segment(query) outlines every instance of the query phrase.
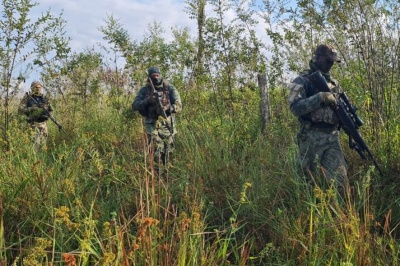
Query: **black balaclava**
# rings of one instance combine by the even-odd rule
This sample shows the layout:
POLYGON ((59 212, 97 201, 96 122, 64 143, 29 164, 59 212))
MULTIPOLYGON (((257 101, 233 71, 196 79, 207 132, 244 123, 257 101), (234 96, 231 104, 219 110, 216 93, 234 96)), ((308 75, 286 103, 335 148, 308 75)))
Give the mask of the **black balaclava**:
POLYGON ((148 69, 148 76, 150 80, 151 78, 151 82, 152 82, 154 86, 159 86, 161 85, 163 80, 158 67, 152 67, 148 69), (158 77, 151 77, 152 73, 153 74, 156 73, 161 75, 158 77))
POLYGON ((325 73, 329 73, 330 70, 335 62, 341 63, 339 62, 341 62, 337 55, 337 53, 335 49, 331 46, 330 45, 322 44, 317 47, 314 54, 314 63, 321 71, 325 73))

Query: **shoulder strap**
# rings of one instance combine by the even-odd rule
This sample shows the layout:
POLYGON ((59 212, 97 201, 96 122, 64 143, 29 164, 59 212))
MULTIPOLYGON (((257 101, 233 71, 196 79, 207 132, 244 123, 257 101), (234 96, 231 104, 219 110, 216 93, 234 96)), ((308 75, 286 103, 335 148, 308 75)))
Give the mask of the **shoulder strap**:
POLYGON ((309 97, 319 92, 319 90, 318 88, 314 86, 309 77, 309 73, 304 73, 300 75, 300 77, 305 83, 305 88, 304 88, 306 92, 307 97, 309 97))
POLYGON ((169 91, 169 85, 167 81, 166 81, 164 82, 163 83, 163 90, 165 91, 169 91))
POLYGON ((145 87, 146 87, 146 95, 149 96, 151 94, 152 90, 151 86, 148 82, 145 87))

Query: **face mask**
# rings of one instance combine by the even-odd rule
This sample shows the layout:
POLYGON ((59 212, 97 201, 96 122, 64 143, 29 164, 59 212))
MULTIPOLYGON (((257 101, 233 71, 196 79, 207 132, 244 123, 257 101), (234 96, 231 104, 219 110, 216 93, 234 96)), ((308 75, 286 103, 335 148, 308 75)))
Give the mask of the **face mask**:
POLYGON ((325 73, 328 73, 332 67, 334 63, 333 61, 326 56, 321 57, 317 59, 316 64, 321 71, 325 73))
POLYGON ((154 86, 155 85, 161 85, 162 81, 162 78, 160 77, 156 77, 158 78, 151 78, 151 80, 154 86))

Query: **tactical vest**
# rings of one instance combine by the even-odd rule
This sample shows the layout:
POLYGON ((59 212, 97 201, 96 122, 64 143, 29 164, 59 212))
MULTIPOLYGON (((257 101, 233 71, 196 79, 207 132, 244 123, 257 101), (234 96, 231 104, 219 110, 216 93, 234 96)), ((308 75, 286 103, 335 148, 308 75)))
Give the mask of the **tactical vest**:
MULTIPOLYGON (((44 96, 34 95, 29 95, 27 99, 26 106, 27 108, 32 107, 39 107, 39 105, 43 105, 43 109, 44 107, 48 112, 49 106, 48 100, 43 97, 44 96)), ((49 119, 48 116, 43 114, 44 115, 42 115, 35 117, 29 117, 29 121, 32 122, 43 122, 48 120, 49 119)))
MULTIPOLYGON (((164 111, 165 111, 169 110, 171 106, 170 99, 170 95, 169 86, 167 82, 163 82, 163 87, 155 90, 155 91, 164 111)), ((159 114, 155 105, 150 105, 149 107, 144 109, 145 110, 139 110, 139 113, 143 116, 150 117, 155 119, 158 118, 159 114)), ((147 97, 151 96, 153 92, 152 88, 150 84, 148 84, 147 87, 147 97)))
POLYGON ((169 87, 167 83, 165 82, 163 82, 163 86, 162 90, 158 90, 156 89, 157 94, 163 108, 166 110, 170 109, 170 104, 169 91, 169 87))
MULTIPOLYGON (((302 116, 300 117, 305 121, 306 121, 310 122, 314 124, 320 124, 337 125, 340 121, 334 110, 331 107, 324 104, 320 104, 322 105, 315 110, 309 113, 302 116)), ((308 98, 318 93, 319 91, 311 82, 308 77, 308 75, 303 75, 302 77, 306 82, 306 94, 307 98, 308 98)), ((337 85, 333 82, 328 82, 328 86, 332 89, 332 85, 333 86, 337 85)))

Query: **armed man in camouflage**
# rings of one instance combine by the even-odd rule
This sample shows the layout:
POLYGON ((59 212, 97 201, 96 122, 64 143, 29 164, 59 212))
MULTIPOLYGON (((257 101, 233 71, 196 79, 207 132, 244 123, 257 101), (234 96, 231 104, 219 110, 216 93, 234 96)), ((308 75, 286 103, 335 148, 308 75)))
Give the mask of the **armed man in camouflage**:
POLYGON ((291 112, 297 117, 300 124, 300 129, 297 136, 299 151, 299 155, 298 159, 307 176, 315 182, 314 176, 318 173, 322 173, 329 183, 333 182, 342 196, 347 183, 347 167, 339 139, 339 119, 332 107, 336 104, 337 93, 342 92, 338 82, 331 78, 329 72, 335 62, 339 63, 338 55, 334 48, 329 45, 322 44, 317 47, 314 53, 314 57, 309 63, 310 69, 300 74, 289 86, 291 91, 288 98, 291 112), (328 85, 333 93, 327 92, 320 92, 318 88, 313 85, 307 76, 319 70, 326 80, 328 85))
POLYGON ((168 158, 173 151, 174 145, 174 136, 176 132, 175 114, 181 112, 182 108, 181 98, 177 89, 162 78, 158 67, 150 67, 148 71, 147 83, 138 92, 132 104, 133 109, 138 111, 144 118, 145 129, 148 137, 149 151, 154 153, 155 170, 159 170, 159 165, 164 166, 164 170, 168 162, 168 158))
POLYGON ((27 121, 30 125, 34 132, 34 142, 36 149, 40 150, 46 146, 48 134, 47 120, 49 119, 48 115, 52 113, 52 108, 47 97, 44 96, 42 92, 42 85, 39 81, 35 81, 31 83, 31 93, 26 93, 20 103, 18 113, 26 115, 27 121))

